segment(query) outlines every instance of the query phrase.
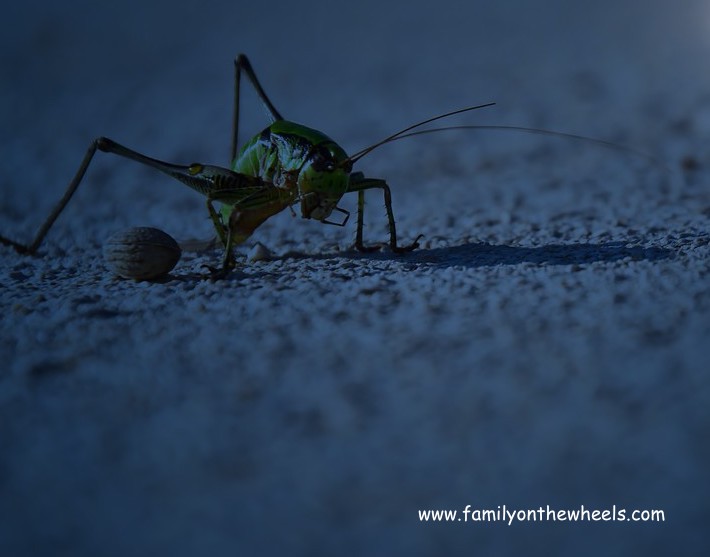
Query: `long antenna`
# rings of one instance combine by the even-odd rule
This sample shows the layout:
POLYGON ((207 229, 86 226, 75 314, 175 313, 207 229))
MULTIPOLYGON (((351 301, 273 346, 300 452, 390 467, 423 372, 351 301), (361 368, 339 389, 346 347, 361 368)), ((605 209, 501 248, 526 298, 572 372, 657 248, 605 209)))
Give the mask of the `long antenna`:
POLYGON ((499 125, 458 125, 456 126, 449 126, 417 131, 399 135, 389 140, 389 142, 410 137, 432 133, 455 130, 492 130, 515 131, 534 134, 560 137, 580 141, 590 142, 603 147, 628 153, 646 159, 655 164, 662 164, 657 158, 649 154, 629 146, 605 140, 571 133, 519 126, 499 125))
POLYGON ((397 132, 374 144, 359 151, 340 164, 352 164, 367 154, 380 146, 402 137, 408 132, 429 123, 462 113, 493 106, 497 103, 491 102, 485 104, 468 107, 442 114, 433 117, 419 122, 405 128, 397 132))

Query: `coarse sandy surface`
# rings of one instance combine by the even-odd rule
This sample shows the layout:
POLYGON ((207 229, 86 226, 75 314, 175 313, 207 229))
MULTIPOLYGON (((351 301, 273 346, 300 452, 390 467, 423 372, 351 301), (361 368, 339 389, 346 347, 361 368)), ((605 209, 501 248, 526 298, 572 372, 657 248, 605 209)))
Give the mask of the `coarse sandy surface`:
MULTIPOLYGON (((28 241, 70 179, 92 139, 103 134, 154 157, 181 163, 228 164, 234 54, 246 52, 276 106, 288 118, 327 132, 351 153, 416 121, 460 107, 496 100, 497 106, 451 119, 447 123, 532 126, 602 138, 649 153, 655 160, 570 139, 497 131, 446 132, 401 141, 378 149, 358 163, 358 170, 390 182, 401 241, 424 235, 420 249, 404 255, 353 252, 354 218, 343 229, 280 214, 262 226, 238 252, 244 265, 221 282, 200 281, 201 265, 217 263, 220 250, 186 254, 168 278, 157 283, 115 279, 102 263, 101 246, 112 233, 130 226, 156 226, 183 240, 211 235, 203 198, 159 173, 109 155, 97 154, 84 183, 34 258, 0 246, 0 556, 371 555, 710 555, 710 246, 710 6, 703 1, 387 2, 145 2, 15 3, 3 8, 0 103, 0 234, 28 241), (482 523, 463 519, 467 504, 472 509, 584 509, 603 511, 663 510, 666 521, 554 521, 482 523), (456 509, 458 521, 420 522, 420 510, 456 509), (244 260, 256 241, 271 249, 273 258, 249 263, 244 260)), ((369 192, 365 234, 369 243, 388 239, 382 197, 369 192)), ((254 93, 243 94, 242 142, 267 124, 254 93)), ((346 195, 341 206, 355 213, 354 195, 346 195)))

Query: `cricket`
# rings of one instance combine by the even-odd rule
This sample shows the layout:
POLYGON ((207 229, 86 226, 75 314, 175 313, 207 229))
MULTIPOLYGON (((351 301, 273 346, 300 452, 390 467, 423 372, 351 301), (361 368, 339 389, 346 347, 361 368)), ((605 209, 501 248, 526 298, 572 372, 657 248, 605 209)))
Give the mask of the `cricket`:
POLYGON ((92 141, 75 175, 61 198, 38 230, 31 243, 24 244, 0 235, 0 243, 12 247, 20 254, 34 255, 49 231, 80 185, 97 151, 114 154, 153 168, 179 181, 205 196, 207 211, 224 250, 220 267, 205 266, 210 271, 206 277, 214 280, 224 278, 235 266, 234 247, 246 241, 258 227, 271 217, 287 209, 296 214, 293 207, 299 205, 302 218, 313 219, 329 225, 345 226, 350 216, 350 212, 337 205, 345 193, 357 192, 357 218, 354 248, 364 253, 383 248, 383 244, 365 245, 363 239, 365 192, 369 190, 381 190, 388 222, 390 250, 398 254, 409 252, 419 247, 420 234, 410 244, 400 245, 398 241, 390 187, 384 179, 366 177, 362 172, 353 171, 354 164, 367 154, 387 143, 416 135, 453 129, 508 129, 588 140, 609 147, 633 150, 605 141, 561 132, 510 126, 453 126, 412 131, 426 124, 459 114, 492 106, 492 102, 469 107, 438 115, 410 126, 349 156, 342 147, 322 132, 284 119, 264 91, 247 57, 240 53, 235 59, 234 96, 230 158, 230 168, 198 163, 179 165, 155 159, 132 150, 106 137, 100 137, 92 141), (238 148, 241 79, 246 75, 268 114, 270 125, 238 148), (331 220, 334 213, 340 213, 340 220, 331 220))

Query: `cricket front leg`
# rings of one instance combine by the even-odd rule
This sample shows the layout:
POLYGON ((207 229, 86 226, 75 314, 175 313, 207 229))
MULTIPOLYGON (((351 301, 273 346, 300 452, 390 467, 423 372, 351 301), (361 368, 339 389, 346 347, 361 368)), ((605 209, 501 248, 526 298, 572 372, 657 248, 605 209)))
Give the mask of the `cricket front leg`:
POLYGON ((369 252, 379 249, 379 245, 371 246, 365 246, 363 242, 364 213, 365 199, 365 191, 369 189, 381 189, 383 193, 389 228, 390 238, 389 246, 394 253, 405 253, 413 250, 419 247, 419 241, 424 235, 418 235, 416 239, 410 244, 403 246, 398 245, 395 221, 392 207, 391 192, 389 187, 385 180, 365 178, 362 173, 357 172, 351 175, 348 191, 358 191, 358 214, 355 247, 358 251, 369 252))

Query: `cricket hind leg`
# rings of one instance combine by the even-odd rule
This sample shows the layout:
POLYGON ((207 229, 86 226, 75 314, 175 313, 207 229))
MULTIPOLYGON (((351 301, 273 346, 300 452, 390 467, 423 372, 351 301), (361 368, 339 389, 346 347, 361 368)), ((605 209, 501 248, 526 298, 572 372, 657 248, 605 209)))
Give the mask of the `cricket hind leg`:
MULTIPOLYGON (((204 165, 195 165, 185 166, 169 163, 148 157, 130 149, 106 137, 100 137, 91 142, 81 163, 74 177, 70 182, 63 195, 38 230, 32 242, 28 244, 17 242, 4 236, 0 236, 0 243, 12 247, 19 253, 32 255, 36 253, 45 237, 80 185, 95 155, 97 150, 117 155, 156 169, 182 182, 203 194, 208 194, 213 187, 211 176, 199 177, 195 169, 202 169, 204 165)), ((236 174, 229 170, 211 167, 212 174, 216 172, 232 177, 236 174)))
POLYGON ((0 235, 0 243, 13 247, 20 254, 34 255, 54 223, 69 202, 76 191, 82 180, 97 150, 102 150, 104 138, 99 138, 91 142, 81 163, 74 177, 69 184, 61 198, 35 234, 34 238, 31 243, 27 244, 19 243, 4 236, 0 235))
POLYGON ((230 164, 233 164, 237 154, 238 146, 238 131, 239 121, 240 99, 241 73, 244 72, 250 81, 266 110, 272 123, 279 120, 283 120, 283 118, 266 94, 257 77, 247 57, 243 54, 239 54, 234 60, 235 68, 234 97, 232 127, 232 138, 230 154, 230 164))

